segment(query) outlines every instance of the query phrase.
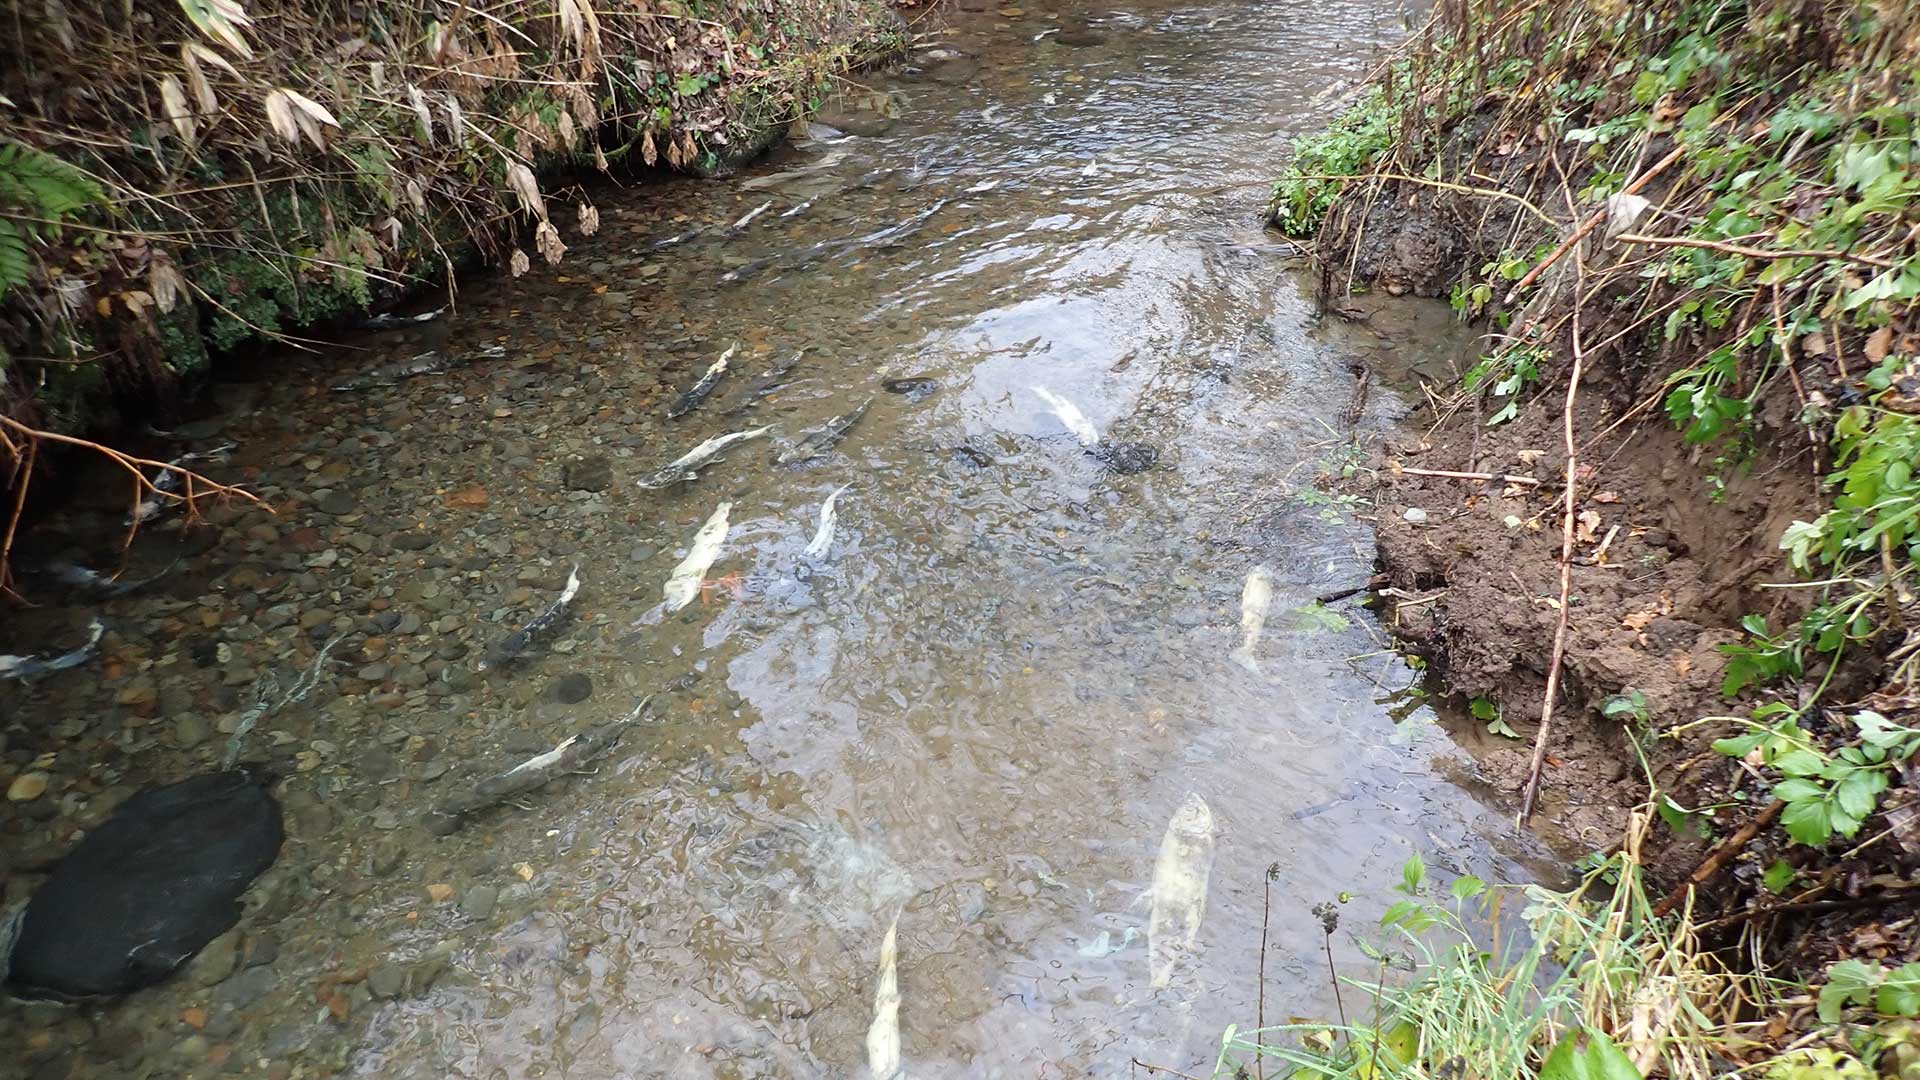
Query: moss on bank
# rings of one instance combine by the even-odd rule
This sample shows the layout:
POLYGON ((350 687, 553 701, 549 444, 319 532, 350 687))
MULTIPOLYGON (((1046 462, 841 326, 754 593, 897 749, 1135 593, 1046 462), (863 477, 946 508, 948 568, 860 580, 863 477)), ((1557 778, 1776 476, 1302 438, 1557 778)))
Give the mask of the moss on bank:
MULTIPOLYGON (((1483 356, 1434 393, 1427 437, 1388 450, 1380 492, 1382 550, 1395 585, 1419 603, 1389 608, 1397 627, 1457 692, 1487 701, 1530 742, 1544 699, 1557 716, 1538 758, 1521 742, 1482 761, 1495 786, 1525 801, 1530 765, 1563 827, 1618 837, 1626 805, 1645 801, 1661 821, 1630 869, 1673 891, 1658 916, 1694 902, 1708 949, 1740 949, 1753 994, 1718 1012, 1683 994, 1662 999, 1728 1025, 1774 1015, 1749 1045, 1708 1032, 1723 1060, 1769 1076, 1839 1077, 1910 1068, 1920 941, 1900 910, 1920 855, 1912 814, 1920 804, 1920 589, 1920 310, 1920 10, 1902 3, 1552 1, 1450 6, 1386 67, 1369 97, 1328 134, 1305 143, 1276 191, 1275 224, 1314 235, 1329 291, 1404 290, 1445 297, 1486 335, 1483 356), (1398 514, 1410 506, 1451 508, 1416 528, 1398 514)), ((1654 1054, 1619 1075, 1692 1075, 1678 1059, 1654 1054)), ((1565 1017, 1630 1048, 1635 1034, 1578 1010, 1565 1017)), ((1352 1048, 1320 1062, 1330 1075, 1373 1075, 1352 1048)), ((1512 1075, 1559 1075, 1544 1039, 1512 1075)), ((1432 1075, 1447 1063, 1420 1058, 1383 1074, 1432 1075)))
POLYGON ((0 272, 0 409, 33 422, 74 430, 109 386, 144 397, 199 375, 214 352, 362 310, 471 259, 502 262, 518 273, 532 258, 563 259, 567 232, 591 233, 598 217, 572 177, 588 169, 663 167, 714 176, 763 151, 845 71, 904 48, 908 32, 885 0, 684 0, 602 9, 565 0, 517 5, 490 14, 389 0, 361 6, 137 0, 130 19, 60 6, 22 8, 0 72, 0 272))

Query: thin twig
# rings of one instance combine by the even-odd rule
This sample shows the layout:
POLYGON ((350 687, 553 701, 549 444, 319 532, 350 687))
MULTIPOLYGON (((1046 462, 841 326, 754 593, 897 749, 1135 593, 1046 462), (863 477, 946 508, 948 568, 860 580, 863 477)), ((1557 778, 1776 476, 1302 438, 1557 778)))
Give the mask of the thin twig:
POLYGON ((180 465, 130 455, 93 441, 36 428, 0 414, 0 444, 15 462, 12 482, 15 486, 15 499, 0 547, 0 587, 10 591, 10 554, 25 505, 26 491, 33 478, 32 468, 40 443, 46 440, 96 451, 130 473, 135 481, 127 542, 131 541, 139 526, 138 507, 144 495, 176 501, 192 509, 203 497, 239 497, 271 510, 261 498, 239 487, 221 484, 180 465), (144 470, 154 470, 154 477, 167 472, 178 474, 182 481, 180 492, 160 489, 144 470), (19 444, 5 434, 10 431, 21 439, 19 444))
POLYGON ((1842 259, 1881 269, 1891 269, 1902 264, 1891 260, 1834 249, 1761 249, 1719 241, 1686 237, 1658 237, 1636 234, 1622 234, 1615 238, 1621 242, 1654 246, 1680 247, 1704 249, 1750 258, 1774 260, 1788 258, 1842 259))
POLYGON ((1490 482, 1495 481, 1534 487, 1540 486, 1543 482, 1537 478, 1521 475, 1463 471, 1426 469, 1400 466, 1390 466, 1391 471, 1411 475, 1490 482))
MULTIPOLYGON (((1604 206, 1593 214, 1552 252, 1517 282, 1504 298, 1504 304, 1511 305, 1522 291, 1533 283, 1548 269, 1554 265, 1609 216, 1609 209, 1604 206)), ((1667 168, 1682 157, 1686 149, 1683 145, 1677 147, 1625 188, 1621 194, 1636 194, 1667 168)))
POLYGON ((1271 906, 1271 888, 1280 868, 1278 862, 1269 866, 1264 876, 1264 886, 1262 932, 1258 963, 1257 1026, 1255 1037, 1256 1072, 1258 1080, 1264 1080, 1264 1057, 1263 1053, 1265 1020, 1264 1005, 1265 980, 1264 975, 1271 906))
POLYGON ((1132 1057, 1130 1061, 1132 1065, 1146 1070, 1150 1075, 1162 1073, 1185 1080, 1199 1080, 1201 1079, 1167 1066, 1158 1066, 1142 1061, 1137 1057, 1132 1057))
MULTIPOLYGON (((1396 172, 1370 172, 1363 179, 1376 180, 1389 180, 1415 184, 1472 195, 1503 199, 1514 202, 1542 221, 1551 226, 1557 225, 1556 221, 1527 199, 1514 193, 1493 188, 1472 186, 1396 172)), ((1318 180, 1351 180, 1363 178, 1351 175, 1333 174, 1290 174, 1287 179, 1318 180)))
POLYGON ((1571 594, 1571 573, 1574 544, 1577 485, 1577 449, 1574 432, 1574 420, 1578 389, 1585 361, 1579 308, 1585 299, 1576 291, 1573 310, 1572 343, 1573 358, 1563 410, 1563 436, 1567 456, 1563 511, 1562 546, 1559 560, 1560 590, 1556 624, 1537 734, 1517 821, 1522 827, 1530 821, 1537 797, 1548 748, 1560 674, 1565 656, 1571 594))

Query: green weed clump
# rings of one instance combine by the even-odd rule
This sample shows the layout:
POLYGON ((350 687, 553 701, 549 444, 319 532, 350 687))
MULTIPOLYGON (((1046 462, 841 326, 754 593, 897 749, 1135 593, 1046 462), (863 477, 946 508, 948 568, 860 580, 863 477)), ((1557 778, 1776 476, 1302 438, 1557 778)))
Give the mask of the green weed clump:
POLYGON ((1358 985, 1369 995, 1369 1020, 1338 1026, 1291 1024, 1254 1030, 1228 1029, 1215 1076, 1272 1075, 1307 1080, 1426 1080, 1447 1076, 1488 1080, 1635 1080, 1654 1076, 1691 1080, 1719 1075, 1754 1045, 1737 1013, 1757 984, 1729 972, 1699 948, 1686 917, 1657 918, 1643 886, 1636 845, 1596 866, 1576 889, 1563 893, 1536 886, 1491 886, 1475 877, 1458 877, 1436 900, 1418 856, 1405 866, 1398 899, 1381 921, 1395 941, 1359 944, 1381 973, 1380 982, 1358 985))
POLYGON ((1388 105, 1383 89, 1371 86, 1363 98, 1324 131, 1295 141, 1293 159, 1276 182, 1269 210, 1271 221, 1289 236, 1308 237, 1315 234, 1349 178, 1358 175, 1392 144, 1394 112, 1388 105))
MULTIPOLYGON (((1690 1080, 1740 1076, 1769 1080, 1864 1080, 1920 1074, 1920 963, 1894 964, 1851 958, 1831 965, 1817 995, 1798 985, 1731 970, 1701 944, 1688 910, 1665 916, 1645 890, 1639 852, 1650 818, 1637 812, 1621 852, 1591 861, 1582 883, 1566 893, 1535 886, 1491 886, 1474 876, 1456 878, 1437 900, 1418 855, 1403 870, 1399 899, 1381 919, 1392 941, 1354 940, 1380 973, 1377 982, 1347 981, 1367 994, 1365 1022, 1226 1029, 1214 1077, 1279 1076, 1291 1080, 1690 1080), (1820 1025, 1784 1049, 1775 1047, 1785 1018, 1810 1007, 1820 1025)), ((1317 910, 1331 940, 1337 921, 1328 904, 1317 910)))

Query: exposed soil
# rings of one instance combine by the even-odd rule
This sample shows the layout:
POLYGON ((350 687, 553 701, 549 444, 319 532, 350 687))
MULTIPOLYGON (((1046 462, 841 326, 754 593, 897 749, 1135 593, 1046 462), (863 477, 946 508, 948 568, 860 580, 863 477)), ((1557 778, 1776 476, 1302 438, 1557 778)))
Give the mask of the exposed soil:
MULTIPOLYGON (((1682 439, 1659 408, 1660 378, 1649 358, 1612 351, 1591 356, 1577 399, 1575 426, 1579 455, 1578 519, 1566 656, 1536 820, 1587 851, 1616 844, 1630 808, 1646 802, 1650 770, 1660 789, 1689 806, 1721 801, 1736 786, 1740 765, 1712 753, 1706 744, 1727 732, 1707 724, 1676 740, 1646 734, 1736 708, 1720 694, 1726 659, 1718 647, 1742 639, 1737 620, 1747 612, 1767 613, 1774 627, 1798 614, 1794 592, 1760 588, 1787 575, 1776 541, 1788 522, 1815 516, 1810 448, 1784 408, 1763 409, 1753 456, 1730 470, 1682 439), (1607 701, 1630 690, 1644 694, 1649 724, 1603 715, 1607 701)), ((1489 428, 1486 403, 1420 409, 1404 434, 1383 444, 1378 455, 1377 523, 1390 623, 1461 702, 1488 698, 1520 738, 1485 735, 1484 724, 1464 715, 1458 723, 1485 782, 1517 804, 1527 776, 1557 620, 1565 454, 1561 427, 1566 400, 1567 357, 1548 360, 1513 421, 1489 428), (1407 468, 1536 478, 1538 485, 1418 475, 1407 468)), ((1357 285, 1442 294, 1464 267, 1461 256, 1442 274, 1432 249, 1403 240, 1447 237, 1444 250, 1465 256, 1456 215, 1388 190, 1368 217, 1392 225, 1334 261, 1350 260, 1357 285)), ((1652 869, 1657 879, 1677 881, 1699 862, 1703 842, 1664 831, 1652 869)), ((1720 812, 1715 832, 1724 834, 1746 811, 1720 812)), ((1590 325, 1607 326, 1611 311, 1589 311, 1590 325)))

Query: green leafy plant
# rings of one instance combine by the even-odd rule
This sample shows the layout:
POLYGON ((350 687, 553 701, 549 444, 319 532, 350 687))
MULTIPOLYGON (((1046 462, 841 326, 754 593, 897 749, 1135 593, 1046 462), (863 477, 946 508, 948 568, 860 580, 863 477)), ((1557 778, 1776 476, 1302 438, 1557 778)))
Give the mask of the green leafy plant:
POLYGON ((1391 144, 1393 113, 1381 88, 1376 87, 1324 132, 1295 142, 1293 159, 1274 188, 1270 210, 1272 221, 1287 235, 1299 237, 1312 236, 1319 228, 1327 212, 1349 177, 1355 176, 1391 144))
POLYGON ((1505 721, 1497 704, 1483 696, 1478 696, 1469 701, 1469 711, 1474 718, 1485 723, 1486 730, 1489 734, 1518 739, 1519 735, 1505 721))
POLYGON ((1920 963, 1909 963, 1896 968, 1858 959, 1849 959, 1833 964, 1828 972, 1828 980, 1818 994, 1818 1012, 1823 1022, 1836 1023, 1848 1007, 1866 1008, 1888 1017, 1912 1018, 1920 1015, 1920 963))
POLYGON ((1508 399, 1486 422, 1489 427, 1507 422, 1517 417, 1520 393, 1540 377, 1540 364, 1547 358, 1545 350, 1537 346, 1516 345, 1511 345, 1485 357, 1465 374, 1464 385, 1469 392, 1490 386, 1494 395, 1508 399))
POLYGON ((1522 278, 1532 265, 1532 261, 1507 252, 1501 258, 1482 264, 1477 279, 1467 279, 1456 284, 1451 295, 1451 307, 1465 319, 1477 318, 1493 299, 1496 281, 1514 282, 1522 278))
POLYGON ((1731 698, 1751 686, 1764 685, 1781 678, 1799 676, 1804 670, 1800 649, 1801 639, 1790 630, 1772 634, 1764 616, 1750 614, 1742 618, 1741 625, 1748 635, 1748 642, 1722 645, 1718 650, 1729 658, 1722 681, 1722 694, 1731 698))
POLYGON ((1843 411, 1835 425, 1838 469, 1831 478, 1839 488, 1831 509, 1812 522, 1796 521, 1785 531, 1780 542, 1794 568, 1809 573, 1815 560, 1830 567, 1850 558, 1877 555, 1883 548, 1901 552, 1909 562, 1920 558, 1920 479, 1915 476, 1915 463, 1920 461, 1920 421, 1909 415, 1856 406, 1843 411))
POLYGON ((1824 845, 1835 836, 1854 837, 1877 806, 1880 795, 1890 786, 1894 769, 1920 748, 1920 730, 1895 724, 1877 712, 1862 711, 1848 719, 1859 734, 1858 744, 1844 745, 1830 752, 1801 725, 1799 712, 1778 704, 1756 710, 1754 721, 1738 720, 1750 729, 1746 734, 1714 741, 1713 748, 1726 756, 1744 758, 1757 754, 1760 765, 1774 769, 1784 778, 1773 787, 1773 795, 1786 804, 1780 822, 1792 841, 1815 847, 1824 845), (1781 718, 1769 726, 1761 721, 1774 716, 1781 718))
POLYGON ((1799 877, 1798 870, 1783 859, 1777 859, 1763 873, 1762 878, 1763 886, 1776 895, 1785 895, 1799 877))
POLYGON ((31 272, 30 244, 60 237, 62 225, 80 212, 105 200, 103 191, 80 170, 46 153, 19 143, 0 144, 0 299, 4 299, 9 290, 28 283, 31 272))
POLYGON ((1641 691, 1629 687, 1608 699, 1602 706, 1602 714, 1608 718, 1628 720, 1643 726, 1651 722, 1647 700, 1641 691))
POLYGON ((1352 624, 1345 616, 1321 603, 1314 602, 1293 609, 1293 630, 1303 633, 1337 633, 1349 628, 1352 624))

